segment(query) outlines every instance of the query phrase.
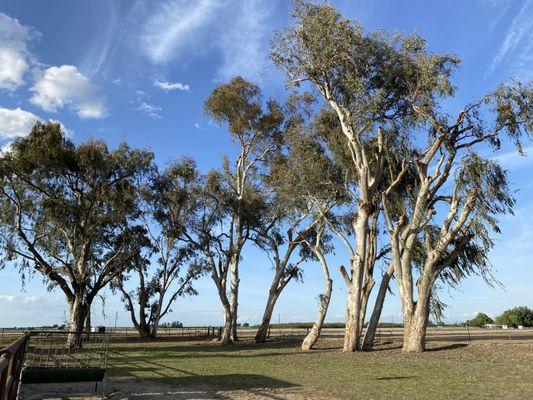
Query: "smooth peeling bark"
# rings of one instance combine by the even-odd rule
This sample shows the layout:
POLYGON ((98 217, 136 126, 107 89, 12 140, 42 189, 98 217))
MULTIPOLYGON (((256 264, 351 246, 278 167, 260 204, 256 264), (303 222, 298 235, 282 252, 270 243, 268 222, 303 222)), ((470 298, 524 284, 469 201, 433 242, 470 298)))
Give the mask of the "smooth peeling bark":
POLYGON ((87 317, 88 307, 86 303, 78 297, 76 296, 70 306, 70 324, 69 328, 70 332, 67 339, 67 345, 70 347, 81 347, 81 334, 85 326, 85 322, 87 317))
POLYGON ((238 341, 238 336, 237 332, 238 324, 237 326, 238 310, 238 295, 240 279, 239 276, 239 263, 238 259, 233 262, 231 270, 230 283, 230 300, 231 328, 231 339, 233 342, 238 341))
POLYGON ((394 266, 390 265, 383 276, 380 285, 377 295, 372 314, 365 332, 362 348, 364 351, 368 351, 372 350, 374 343, 376 333, 381 315, 390 280, 393 274, 393 267, 394 266))
POLYGON ((360 349, 361 333, 362 329, 361 320, 362 299, 361 295, 362 291, 364 272, 364 260, 366 260, 366 256, 368 233, 368 222, 369 216, 364 205, 359 207, 359 211, 355 225, 356 249, 356 258, 351 261, 351 279, 347 278, 345 272, 344 274, 348 284, 349 289, 348 293, 346 319, 345 336, 343 350, 345 352, 353 352, 360 349))
POLYGON ((411 309, 412 311, 407 310, 407 312, 404 311, 404 334, 402 352, 407 353, 419 353, 425 351, 425 341, 429 316, 429 306, 431 294, 431 291, 425 283, 421 283, 425 286, 420 288, 419 296, 418 300, 411 309))
POLYGON ((229 306, 224 306, 223 307, 224 324, 223 326, 221 335, 220 339, 220 343, 224 345, 232 344, 233 343, 232 336, 232 316, 230 311, 229 306))

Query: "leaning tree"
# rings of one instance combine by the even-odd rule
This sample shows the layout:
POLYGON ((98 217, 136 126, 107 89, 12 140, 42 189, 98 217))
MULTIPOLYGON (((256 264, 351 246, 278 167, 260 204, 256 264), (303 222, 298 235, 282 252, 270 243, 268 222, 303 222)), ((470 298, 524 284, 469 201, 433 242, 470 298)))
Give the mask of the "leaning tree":
POLYGON ((171 311, 173 305, 178 298, 197 294, 193 284, 205 270, 204 266, 191 245, 187 245, 176 238, 181 230, 195 201, 183 185, 193 187, 200 177, 193 161, 186 158, 178 162, 174 162, 161 171, 154 167, 139 186, 140 200, 138 204, 139 210, 139 222, 145 227, 147 234, 146 246, 140 251, 132 263, 131 271, 138 282, 133 291, 128 289, 130 274, 126 273, 120 274, 113 283, 113 287, 120 291, 132 321, 142 338, 155 338, 161 319, 171 311))
MULTIPOLYGON (((0 160, 0 177, 1 181, 0 198, 0 234, 4 259, 18 266, 22 274, 40 273, 48 284, 48 290, 58 288, 64 293, 70 309, 70 329, 77 332, 81 331, 95 296, 113 279, 129 267, 145 237, 145 229, 136 223, 137 207, 136 179, 148 169, 152 159, 152 153, 141 150, 133 150, 124 144, 111 152, 102 141, 91 141, 76 145, 61 132, 60 125, 51 123, 37 123, 27 137, 16 140, 0 160)), ((75 336, 71 336, 70 343, 75 344, 75 336)))

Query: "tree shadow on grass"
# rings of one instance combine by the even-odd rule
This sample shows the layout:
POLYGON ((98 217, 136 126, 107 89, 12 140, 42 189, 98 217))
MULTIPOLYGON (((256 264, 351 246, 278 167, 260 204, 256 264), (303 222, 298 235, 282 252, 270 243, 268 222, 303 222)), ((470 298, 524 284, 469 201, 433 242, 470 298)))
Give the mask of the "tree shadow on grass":
POLYGON ((413 376, 388 376, 384 377, 378 377, 374 379, 376 380, 400 380, 411 379, 416 378, 413 376))
POLYGON ((467 347, 468 345, 469 344, 461 343, 456 343, 454 344, 448 345, 430 348, 427 348, 426 351, 428 352, 432 352, 450 350, 457 349, 467 347))
POLYGON ((118 352, 147 352, 154 353, 158 352, 187 353, 196 353, 200 352, 211 353, 230 353, 244 351, 252 351, 257 352, 263 355, 262 351, 267 350, 271 350, 298 349, 301 342, 285 340, 283 341, 271 341, 264 343, 240 342, 230 345, 222 345, 218 343, 208 343, 204 342, 185 345, 183 344, 171 345, 159 347, 155 347, 152 345, 127 345, 123 342, 110 344, 110 350, 118 352))

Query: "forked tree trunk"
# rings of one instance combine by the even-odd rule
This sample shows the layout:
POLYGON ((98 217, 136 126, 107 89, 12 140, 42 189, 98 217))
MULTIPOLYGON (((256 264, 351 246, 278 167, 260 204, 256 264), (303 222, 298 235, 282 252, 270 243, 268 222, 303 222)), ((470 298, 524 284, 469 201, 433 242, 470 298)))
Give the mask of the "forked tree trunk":
POLYGON ((316 320, 312 328, 304 340, 302 344, 302 350, 307 351, 311 349, 316 343, 320 335, 322 329, 329 305, 331 297, 332 289, 332 281, 329 277, 329 272, 326 279, 326 290, 324 294, 320 295, 320 305, 318 315, 316 320))
POLYGON ((393 273, 393 268, 391 264, 388 268, 382 278, 375 302, 373 311, 366 330, 363 341, 362 349, 366 351, 372 350, 378 325, 381 315, 389 283, 393 273))

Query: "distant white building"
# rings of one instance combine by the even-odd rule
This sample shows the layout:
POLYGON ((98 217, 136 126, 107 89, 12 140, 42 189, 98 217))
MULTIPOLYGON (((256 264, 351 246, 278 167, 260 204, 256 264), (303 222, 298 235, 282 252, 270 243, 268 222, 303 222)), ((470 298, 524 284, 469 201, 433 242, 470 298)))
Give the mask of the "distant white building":
POLYGON ((485 324, 484 327, 488 329, 501 329, 502 327, 502 325, 498 324, 491 323, 489 324, 485 324))

